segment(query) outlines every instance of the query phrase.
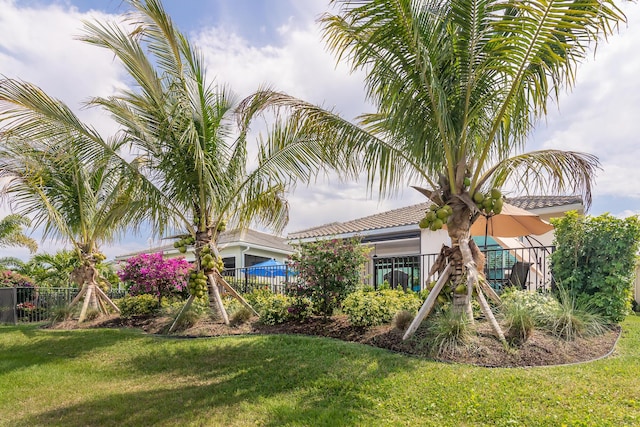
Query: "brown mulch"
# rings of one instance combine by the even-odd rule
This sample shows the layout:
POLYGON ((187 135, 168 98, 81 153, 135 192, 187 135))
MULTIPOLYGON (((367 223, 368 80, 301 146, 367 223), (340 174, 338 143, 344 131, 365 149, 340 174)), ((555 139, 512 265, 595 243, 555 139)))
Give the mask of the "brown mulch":
MULTIPOLYGON (((239 326, 228 326, 219 321, 208 319, 202 320, 188 329, 171 335, 181 337, 204 337, 255 334, 299 334, 327 337, 370 345, 413 356, 446 362, 461 363, 491 367, 524 367, 558 365, 584 362, 604 357, 612 352, 620 334, 620 328, 617 327, 600 336, 588 338, 578 338, 572 341, 563 341, 541 331, 535 331, 525 343, 505 349, 485 322, 476 322, 476 336, 466 345, 457 347, 455 351, 443 352, 439 355, 428 345, 429 341, 425 339, 423 330, 419 328, 413 338, 402 341, 403 332, 390 325, 366 328, 351 325, 346 316, 334 316, 326 320, 321 317, 315 317, 304 323, 288 323, 274 326, 261 324, 256 317, 239 326)), ((111 328, 137 328, 151 334, 164 334, 170 322, 169 318, 145 318, 123 319, 118 316, 83 323, 80 327, 76 321, 59 323, 50 327, 62 329, 106 327, 111 328)))

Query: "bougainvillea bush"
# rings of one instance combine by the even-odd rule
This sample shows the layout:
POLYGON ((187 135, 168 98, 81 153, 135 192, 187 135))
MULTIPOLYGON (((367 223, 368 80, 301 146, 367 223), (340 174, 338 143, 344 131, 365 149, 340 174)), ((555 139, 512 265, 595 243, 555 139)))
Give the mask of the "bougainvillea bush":
POLYGON ((145 294, 153 295, 158 298, 158 306, 161 306, 162 298, 173 296, 184 296, 188 292, 187 287, 188 277, 191 267, 188 261, 183 258, 178 258, 164 259, 161 253, 143 254, 132 257, 122 262, 118 274, 121 280, 129 286, 129 294, 133 296, 145 294))

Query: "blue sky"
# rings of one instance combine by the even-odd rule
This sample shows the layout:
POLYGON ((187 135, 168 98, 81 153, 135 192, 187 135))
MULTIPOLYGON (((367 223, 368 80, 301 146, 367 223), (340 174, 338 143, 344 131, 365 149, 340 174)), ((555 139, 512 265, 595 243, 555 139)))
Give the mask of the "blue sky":
MULTIPOLYGON (((165 7, 178 25, 202 50, 208 63, 208 73, 229 84, 239 96, 245 96, 265 84, 312 102, 333 108, 349 119, 371 108, 364 101, 361 75, 351 75, 344 64, 336 65, 335 60, 325 49, 316 20, 320 14, 329 10, 329 0, 165 0, 165 7)), ((640 213, 640 176, 637 165, 640 158, 640 55, 637 47, 640 43, 640 9, 636 4, 628 3, 622 6, 630 22, 607 42, 600 45, 595 59, 591 56, 578 70, 576 88, 570 93, 562 93, 559 107, 551 106, 546 118, 531 136, 527 149, 554 148, 590 152, 600 157, 603 167, 597 178, 591 214, 607 212, 620 216, 640 213)), ((113 123, 98 111, 80 110, 81 103, 91 96, 109 94, 125 80, 121 70, 108 54, 74 39, 80 32, 83 19, 114 19, 127 7, 121 0, 0 0, 0 74, 33 82, 74 108, 82 119, 93 124, 105 135, 115 130, 113 123)), ((382 200, 367 193, 363 182, 340 183, 329 177, 309 187, 297 187, 290 195, 290 224, 285 231, 293 231, 335 221, 343 221, 422 201, 421 195, 408 188, 392 199, 382 200)), ((147 247, 149 235, 140 235, 104 248, 109 257, 147 247)), ((0 247, 0 255, 28 256, 26 251, 0 247)), ((53 251, 59 247, 59 243, 43 242, 41 251, 53 251)), ((6 205, 0 214, 8 212, 6 205)))

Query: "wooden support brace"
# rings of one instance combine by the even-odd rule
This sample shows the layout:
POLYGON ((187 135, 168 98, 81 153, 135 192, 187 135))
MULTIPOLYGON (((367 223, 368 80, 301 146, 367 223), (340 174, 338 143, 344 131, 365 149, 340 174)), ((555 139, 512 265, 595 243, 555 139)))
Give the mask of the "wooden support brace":
POLYGON ((480 278, 479 283, 479 284, 487 296, 497 304, 499 305, 502 303, 500 298, 494 290, 492 287, 487 284, 486 280, 480 278))
POLYGON ((190 295, 186 303, 182 308, 174 320, 168 331, 170 333, 174 330, 175 326, 178 322, 185 312, 187 312, 189 308, 192 304, 196 296, 190 295))
POLYGON ((490 307, 486 300, 482 291, 481 285, 477 284, 476 286, 477 296, 481 308, 484 314, 489 321, 496 334, 506 348, 507 344, 504 334, 495 317, 492 312, 490 307))
POLYGON ((71 307, 78 303, 78 302, 86 292, 87 290, 87 286, 83 286, 78 294, 71 302, 69 306, 71 307))
POLYGON ((225 289, 244 306, 250 310, 253 314, 259 317, 259 315, 253 307, 233 288, 224 278, 217 270, 214 274, 215 276, 225 289))
POLYGON ((209 282, 212 287, 215 302, 225 324, 229 326, 229 320, 228 315, 222 301, 219 290, 218 285, 212 273, 208 275, 209 282))
POLYGON ((451 266, 450 262, 445 268, 425 301, 405 333, 403 336, 403 340, 410 338, 415 332, 425 317, 429 314, 433 307, 439 294, 450 274, 451 266))
POLYGON ((85 295, 83 304, 78 321, 79 323, 83 322, 86 316, 86 312, 91 298, 94 285, 91 284, 87 286, 87 290, 85 295))
POLYGON ((120 310, 117 306, 106 294, 99 286, 96 286, 96 290, 98 293, 115 311, 119 313, 121 311, 120 310))

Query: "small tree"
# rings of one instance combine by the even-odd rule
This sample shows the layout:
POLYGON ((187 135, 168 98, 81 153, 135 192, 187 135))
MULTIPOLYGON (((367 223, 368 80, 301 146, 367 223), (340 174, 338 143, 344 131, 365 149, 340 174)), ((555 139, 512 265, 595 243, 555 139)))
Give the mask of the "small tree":
POLYGON ((640 242, 640 220, 636 217, 621 219, 606 214, 595 217, 584 217, 570 211, 564 218, 552 220, 555 230, 555 239, 556 249, 552 257, 552 267, 555 280, 571 293, 576 299, 576 303, 587 303, 591 305, 609 321, 616 323, 622 320, 631 308, 631 296, 633 280, 636 267, 636 257, 640 242))
POLYGON ((187 284, 190 265, 184 258, 163 259, 162 253, 156 253, 154 254, 143 254, 132 257, 124 261, 121 269, 118 273, 121 280, 130 284, 129 293, 133 295, 149 294, 154 295, 158 298, 158 306, 160 306, 163 297, 167 297, 184 292, 187 288, 187 284))
POLYGON ((302 289, 311 299, 319 312, 326 317, 332 315, 335 308, 339 307, 342 301, 350 292, 354 291, 361 280, 361 273, 363 265, 367 260, 368 248, 361 246, 361 238, 356 237, 342 240, 336 239, 302 243, 298 245, 298 252, 292 256, 292 266, 294 270, 298 271, 302 289))

